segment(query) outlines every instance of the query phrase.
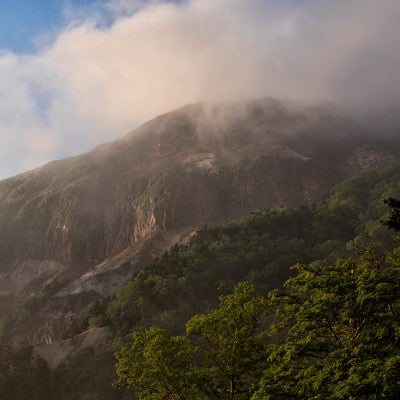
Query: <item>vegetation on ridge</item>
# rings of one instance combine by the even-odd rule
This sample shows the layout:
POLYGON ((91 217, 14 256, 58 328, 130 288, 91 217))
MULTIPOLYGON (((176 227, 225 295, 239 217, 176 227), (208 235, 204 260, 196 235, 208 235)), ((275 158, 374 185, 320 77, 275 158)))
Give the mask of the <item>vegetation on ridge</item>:
POLYGON ((246 282, 239 283, 232 294, 221 297, 219 308, 207 314, 194 316, 187 322, 185 335, 173 336, 168 332, 154 327, 133 334, 132 343, 117 353, 119 382, 134 389, 138 399, 224 399, 228 400, 327 399, 399 399, 400 392, 400 246, 383 255, 381 247, 369 247, 359 256, 339 260, 333 264, 311 265, 296 265, 297 275, 286 281, 284 290, 276 290, 269 293, 268 298, 254 294, 254 286, 246 282), (266 329, 268 314, 273 316, 271 327, 266 329), (267 331, 272 337, 272 344, 264 339, 267 331))
POLYGON ((245 280, 254 283, 258 293, 265 293, 280 286, 290 275, 289 267, 299 262, 307 263, 328 258, 334 260, 370 237, 389 243, 392 235, 381 225, 380 220, 387 211, 381 199, 400 195, 400 167, 394 166, 369 171, 347 180, 341 184, 321 203, 313 207, 287 208, 255 211, 239 221, 211 227, 205 227, 196 234, 188 244, 176 246, 137 274, 110 299, 103 299, 84 310, 75 326, 75 332, 80 332, 89 327, 110 325, 118 336, 124 336, 133 329, 142 329, 153 325, 170 330, 175 333, 182 332, 188 319, 195 314, 209 311, 218 305, 218 295, 230 293, 237 282, 245 280))
POLYGON ((379 398, 381 391, 389 399, 396 395, 397 344, 397 272, 400 256, 398 250, 391 251, 388 258, 383 257, 387 248, 393 247, 392 236, 379 222, 386 212, 382 197, 400 197, 400 167, 391 167, 369 171, 340 185, 319 205, 297 209, 258 210, 238 222, 202 229, 188 244, 175 247, 140 272, 113 297, 93 304, 84 311, 75 326, 75 332, 94 326, 110 325, 114 332, 114 341, 106 352, 97 354, 87 350, 71 357, 53 372, 41 364, 32 363, 32 352, 26 352, 23 358, 11 349, 4 353, 0 370, 0 396, 12 399, 37 398, 48 400, 63 398, 107 400, 134 398, 169 398, 165 392, 149 388, 149 380, 156 375, 158 384, 163 384, 158 367, 180 378, 168 380, 174 387, 175 398, 279 399, 314 398, 321 393, 322 398, 352 398, 364 398, 356 390, 364 390, 366 398, 379 398), (351 330, 351 312, 361 312, 364 306, 371 310, 357 338, 351 330), (112 354, 118 350, 120 383, 129 387, 135 382, 135 390, 119 391, 110 387, 116 380, 112 354), (342 336, 343 349, 338 348, 328 325, 322 318, 330 317, 342 336), (377 249, 360 254, 359 249, 371 240, 380 240, 383 244, 377 249), (231 370, 226 368, 229 353, 242 360, 238 365, 230 361, 231 370), (268 292, 281 286, 289 278, 287 287, 266 297, 268 292), (278 336, 269 337, 272 322, 278 330, 278 336), (296 273, 287 267, 300 261, 296 273), (375 370, 386 377, 378 383, 375 370), (34 381, 42 382, 40 388, 35 386, 34 381), (335 359, 339 369, 335 376, 335 359), (373 358, 375 350, 381 359, 373 358), (390 312, 389 299, 394 313, 390 312), (171 357, 178 352, 181 357, 171 357), (278 391, 283 386, 287 392, 278 391), (290 319, 281 318, 283 313, 290 319))

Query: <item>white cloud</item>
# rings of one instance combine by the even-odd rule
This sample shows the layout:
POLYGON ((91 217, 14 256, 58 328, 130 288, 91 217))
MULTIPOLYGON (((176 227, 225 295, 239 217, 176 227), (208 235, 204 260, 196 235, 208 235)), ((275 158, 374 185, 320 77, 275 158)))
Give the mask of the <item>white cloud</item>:
POLYGON ((29 168, 48 160, 86 151, 98 143, 118 137, 146 119, 184 104, 197 101, 273 96, 313 100, 320 99, 335 99, 376 104, 399 100, 400 82, 397 76, 400 69, 399 32, 400 3, 396 0, 377 2, 373 0, 304 1, 286 0, 190 0, 179 2, 113 0, 93 5, 88 9, 68 9, 70 22, 47 47, 41 48, 35 55, 21 56, 10 53, 0 54, 0 177, 29 168))

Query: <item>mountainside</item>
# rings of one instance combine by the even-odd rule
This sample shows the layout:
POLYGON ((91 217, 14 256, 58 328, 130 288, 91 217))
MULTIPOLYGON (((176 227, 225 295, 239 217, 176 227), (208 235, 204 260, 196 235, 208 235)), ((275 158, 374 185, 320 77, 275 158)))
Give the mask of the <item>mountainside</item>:
MULTIPOLYGON (((84 308, 68 333, 68 338, 38 345, 17 347, 0 346, 0 393, 6 398, 18 400, 37 398, 42 400, 77 399, 118 400, 135 398, 136 389, 118 390, 111 385, 117 381, 114 353, 124 345, 132 345, 132 336, 164 330, 167 335, 184 335, 184 326, 194 318, 215 313, 219 295, 231 295, 233 287, 243 280, 245 285, 252 283, 259 294, 263 296, 271 289, 276 289, 291 273, 289 267, 297 262, 306 263, 315 271, 324 266, 328 269, 343 265, 335 260, 346 258, 354 261, 368 249, 374 249, 372 261, 382 261, 386 252, 397 245, 393 234, 379 222, 389 213, 381 198, 400 197, 400 165, 372 168, 346 180, 335 187, 323 201, 313 207, 283 208, 255 211, 236 221, 204 227, 185 244, 174 247, 140 271, 112 296, 98 300, 84 308)), ((150 347, 151 376, 161 383, 164 371, 154 376, 154 368, 163 368, 162 358, 166 355, 177 356, 175 366, 182 367, 182 347, 171 353, 165 341, 159 341, 157 336, 150 347), (161 350, 154 360, 154 349, 161 350)), ((377 269, 375 264, 373 270, 363 275, 363 285, 367 280, 368 295, 378 290, 387 299, 387 286, 375 283, 386 269, 377 269)), ((354 297, 359 294, 347 282, 358 278, 343 269, 338 278, 354 297)), ((141 348, 135 350, 133 360, 141 357, 140 368, 135 370, 129 363, 129 371, 133 373, 144 371, 150 358, 142 357, 141 348)), ((383 343, 380 330, 373 325, 374 336, 371 343, 374 349, 383 343)), ((233 327, 225 321, 218 334, 231 336, 233 327)), ((395 291, 394 297, 398 298, 397 283, 388 275, 395 291)), ((259 349, 251 345, 248 351, 263 356, 259 349)), ((340 294, 323 298, 329 301, 343 298, 340 294)), ((388 305, 379 311, 379 316, 387 316, 388 305)), ((247 343, 249 331, 240 329, 247 343)), ((374 351, 367 354, 386 360, 374 351)), ((132 384, 140 386, 141 379, 134 379, 132 384)), ((227 345, 237 343, 228 336, 227 345)), ((259 373, 252 361, 250 370, 259 373)), ((16 331, 11 329, 7 333, 12 337, 16 331)), ((324 290, 333 286, 324 284, 324 290)), ((301 366, 305 355, 302 351, 301 366)), ((184 371, 192 371, 189 365, 184 371)), ((320 298, 316 305, 320 308, 320 298)), ((155 336, 145 336, 151 340, 155 336)), ((351 353, 351 348, 343 354, 351 353)))
POLYGON ((34 343, 45 343, 61 337, 77 312, 89 302, 112 293, 131 277, 133 273, 175 243, 185 239, 203 224, 237 218, 254 209, 278 206, 309 204, 316 202, 332 187, 343 179, 371 166, 400 161, 400 142, 394 137, 379 135, 343 114, 326 106, 310 107, 283 103, 268 99, 242 103, 190 105, 152 120, 121 139, 101 146, 84 155, 50 163, 43 167, 0 182, 0 305, 2 310, 22 306, 25 313, 17 324, 16 340, 34 343))

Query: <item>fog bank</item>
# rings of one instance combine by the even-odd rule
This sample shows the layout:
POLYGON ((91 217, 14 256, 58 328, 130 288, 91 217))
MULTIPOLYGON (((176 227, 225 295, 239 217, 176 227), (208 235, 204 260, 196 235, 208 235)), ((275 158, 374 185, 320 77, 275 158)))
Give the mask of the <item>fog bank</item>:
POLYGON ((0 53, 0 177, 5 177, 53 159, 84 152, 100 142, 118 137, 151 117, 188 103, 203 101, 235 100, 269 96, 286 99, 316 102, 321 100, 336 102, 367 111, 394 108, 400 103, 400 51, 398 41, 400 34, 400 3, 396 0, 336 0, 190 0, 177 2, 165 1, 133 1, 115 0, 97 3, 86 9, 68 9, 69 24, 61 29, 55 37, 39 40, 37 53, 26 55, 4 51, 0 53))

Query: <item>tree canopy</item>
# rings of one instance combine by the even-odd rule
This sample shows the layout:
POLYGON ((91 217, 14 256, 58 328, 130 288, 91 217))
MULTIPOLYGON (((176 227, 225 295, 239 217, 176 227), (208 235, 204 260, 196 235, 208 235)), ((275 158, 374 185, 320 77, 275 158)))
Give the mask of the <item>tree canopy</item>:
MULTIPOLYGON (((114 295, 92 304, 84 310, 69 334, 77 334, 90 327, 108 325, 113 329, 114 339, 100 354, 89 349, 71 356, 53 372, 28 349, 0 348, 0 398, 15 399, 132 399, 297 399, 398 398, 398 281, 399 249, 385 254, 385 248, 393 248, 393 234, 379 223, 386 210, 381 198, 391 198, 389 219, 396 221, 396 198, 400 198, 400 166, 370 170, 338 185, 321 204, 306 207, 256 210, 239 221, 204 228, 187 243, 173 248, 139 272, 114 295), (356 254, 370 240, 380 240, 383 244, 356 254), (114 351, 118 351, 118 378, 113 365, 114 351), (291 276, 284 288, 267 295, 268 291, 279 287, 291 276), (119 378, 121 388, 116 391, 110 385, 119 378), (256 315, 256 326, 251 324, 251 315, 256 315), (288 266, 300 262, 292 272, 288 266)), ((54 288, 49 287, 37 298, 29 298, 23 308, 31 313, 48 300, 54 288)), ((3 315, 0 322, 0 335, 13 337, 7 317, 3 315)))
POLYGON ((260 379, 266 354, 262 336, 261 324, 266 310, 265 299, 254 294, 254 287, 246 281, 237 285, 232 295, 221 296, 219 307, 210 313, 195 316, 187 323, 185 336, 173 336, 164 330, 153 327, 141 332, 134 332, 132 343, 117 353, 117 373, 119 377, 119 384, 134 388, 138 399, 144 400, 151 399, 191 399, 195 400, 210 399, 250 399, 251 389, 260 379))
POLYGON ((249 282, 238 283, 232 295, 221 296, 219 308, 209 313, 195 316, 186 324, 186 335, 174 336, 163 330, 154 328, 134 333, 132 344, 118 353, 117 371, 121 384, 136 388, 138 399, 250 399, 254 400, 297 399, 399 399, 400 393, 400 247, 386 254, 379 245, 367 248, 360 256, 339 260, 334 265, 319 263, 295 266, 297 275, 287 280, 284 289, 272 291, 267 297, 256 295, 253 287, 249 282), (265 322, 273 319, 273 324, 267 330, 265 322), (265 335, 267 331, 272 337, 269 343, 265 335))
POLYGON ((400 339, 400 249, 398 248, 385 255, 380 253, 380 247, 367 249, 360 257, 339 260, 333 265, 297 265, 298 276, 287 280, 285 291, 273 291, 270 296, 270 304, 279 320, 274 327, 276 331, 285 332, 282 344, 271 346, 267 365, 259 389, 252 399, 312 399, 316 398, 333 399, 397 399, 400 395, 400 339))
POLYGON ((384 220, 383 219, 383 224, 396 231, 400 231, 400 200, 390 197, 385 199, 384 198, 384 203, 389 206, 390 213, 389 217, 384 220))

